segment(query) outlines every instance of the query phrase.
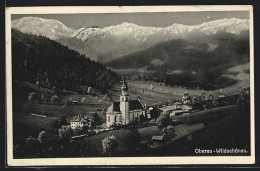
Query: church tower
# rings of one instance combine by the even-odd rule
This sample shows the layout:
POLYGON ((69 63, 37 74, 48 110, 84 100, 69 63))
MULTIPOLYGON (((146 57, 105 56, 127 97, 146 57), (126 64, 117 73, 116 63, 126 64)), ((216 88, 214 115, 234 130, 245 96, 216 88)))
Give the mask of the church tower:
POLYGON ((127 92, 128 88, 126 79, 125 78, 124 76, 123 84, 121 88, 122 92, 120 96, 120 110, 122 114, 122 125, 125 125, 129 123, 129 96, 127 92))

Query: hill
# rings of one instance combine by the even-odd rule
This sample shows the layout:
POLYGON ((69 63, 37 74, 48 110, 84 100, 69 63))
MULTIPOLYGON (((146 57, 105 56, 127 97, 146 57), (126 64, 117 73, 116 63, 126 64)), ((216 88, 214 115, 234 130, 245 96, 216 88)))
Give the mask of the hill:
POLYGON ((186 39, 175 39, 157 44, 147 49, 124 56, 107 63, 106 65, 115 69, 131 69, 136 70, 142 68, 146 68, 151 71, 157 71, 149 77, 172 85, 179 85, 196 88, 197 86, 202 88, 209 89, 224 87, 235 82, 232 78, 223 77, 223 74, 226 74, 228 68, 249 62, 249 39, 248 32, 242 32, 237 35, 231 33, 219 32, 214 35, 206 37, 195 38, 191 41, 186 39))
POLYGON ((78 92, 84 92, 90 86, 98 89, 103 92, 112 87, 119 81, 120 77, 114 72, 108 69, 102 64, 95 62, 73 50, 54 41, 42 36, 31 35, 22 33, 12 29, 12 68, 13 80, 24 81, 33 83, 37 83, 42 87, 48 88, 52 90, 70 90, 78 92))

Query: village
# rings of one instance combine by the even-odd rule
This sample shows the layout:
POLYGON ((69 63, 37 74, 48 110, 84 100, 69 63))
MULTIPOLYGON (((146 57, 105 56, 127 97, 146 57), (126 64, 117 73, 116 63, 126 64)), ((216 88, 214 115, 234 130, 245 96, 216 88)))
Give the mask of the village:
MULTIPOLYGON (((186 90, 180 99, 175 99, 167 103, 159 103, 151 105, 142 102, 139 96, 136 100, 128 94, 129 88, 125 77, 120 88, 121 92, 118 96, 118 100, 113 101, 109 100, 107 105, 107 109, 101 108, 94 112, 88 112, 88 114, 75 114, 71 113, 70 115, 62 114, 61 117, 56 119, 55 124, 55 130, 48 129, 40 131, 38 136, 29 136, 26 140, 25 146, 32 148, 39 148, 38 145, 47 144, 43 153, 37 152, 37 155, 50 156, 56 156, 59 151, 69 147, 74 149, 73 153, 80 150, 76 156, 80 154, 83 156, 92 156, 96 155, 97 151, 102 155, 116 156, 125 154, 119 150, 126 147, 117 148, 119 146, 125 146, 122 139, 122 134, 129 136, 131 142, 127 144, 134 144, 132 148, 136 155, 144 155, 154 150, 159 149, 172 143, 184 137, 188 139, 192 139, 192 133, 205 128, 207 120, 217 118, 222 115, 225 116, 225 112, 221 115, 221 108, 225 107, 229 110, 233 110, 234 105, 240 105, 249 104, 249 88, 243 88, 239 93, 235 93, 228 95, 221 94, 213 95, 204 93, 191 95, 186 90), (100 139, 99 142, 91 142, 99 144, 96 150, 88 149, 94 144, 88 144, 95 139, 100 139), (215 110, 220 110, 218 116, 211 112, 215 110), (75 144, 82 144, 83 141, 88 147, 87 148, 81 145, 75 146, 75 144), (47 151, 52 151, 57 147, 56 151, 51 154, 47 151), (85 150, 87 152, 81 152, 85 150)), ((73 100, 62 108, 70 107, 77 107, 86 100, 82 98, 81 101, 73 100)), ((43 114, 33 113, 29 113, 36 120, 38 118, 47 119, 51 118, 43 114)), ((55 103, 59 102, 59 96, 53 95, 51 101, 55 103)), ((27 100, 31 101, 34 95, 30 92, 27 100)), ((20 145, 14 147, 17 152, 18 157, 20 145)), ((63 155, 63 152, 59 152, 63 155)))

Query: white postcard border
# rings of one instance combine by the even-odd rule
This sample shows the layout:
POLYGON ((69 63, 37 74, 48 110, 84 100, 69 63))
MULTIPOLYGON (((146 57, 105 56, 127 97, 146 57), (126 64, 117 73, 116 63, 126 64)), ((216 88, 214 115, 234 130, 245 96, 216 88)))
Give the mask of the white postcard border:
POLYGON ((73 7, 10 7, 6 8, 6 100, 7 108, 6 112, 7 124, 7 162, 8 166, 37 166, 80 165, 157 165, 183 165, 187 164, 191 165, 204 164, 255 164, 255 127, 254 94, 254 53, 253 30, 253 7, 248 5, 208 5, 200 6, 194 5, 196 6, 119 6, 103 6, 73 7), (213 156, 175 157, 102 157, 71 158, 26 159, 13 159, 13 150, 12 103, 12 77, 11 70, 12 72, 11 51, 11 14, 68 14, 91 13, 121 13, 152 12, 183 12, 185 11, 249 11, 250 21, 250 79, 251 107, 250 105, 251 115, 251 156, 213 156))

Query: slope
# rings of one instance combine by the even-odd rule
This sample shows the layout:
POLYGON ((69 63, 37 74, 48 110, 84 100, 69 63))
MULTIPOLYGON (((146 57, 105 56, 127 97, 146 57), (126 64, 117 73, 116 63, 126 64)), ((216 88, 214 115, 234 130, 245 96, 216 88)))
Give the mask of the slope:
POLYGON ((38 82, 40 86, 55 90, 60 90, 64 89, 73 91, 82 92, 86 90, 88 86, 96 88, 104 92, 118 82, 120 78, 116 73, 108 69, 103 65, 93 61, 83 55, 47 38, 40 36, 24 34, 16 30, 12 30, 12 72, 14 80, 25 81, 34 83, 38 82))
MULTIPOLYGON (((175 39, 157 44, 148 49, 127 55, 112 61, 106 64, 108 66, 117 69, 133 69, 146 68, 151 71, 157 71, 158 78, 162 78, 160 81, 175 85, 184 84, 183 86, 203 87, 207 89, 218 88, 227 85, 217 85, 221 82, 227 82, 232 79, 222 77, 222 75, 226 73, 228 68, 241 64, 248 63, 249 61, 249 41, 248 32, 242 32, 238 35, 223 32, 219 32, 211 36, 194 38, 193 40, 175 39), (207 85, 202 84, 198 82, 205 82, 207 85), (154 64, 156 60, 158 64, 154 64)), ((153 79, 157 77, 156 75, 152 75, 153 79)))

